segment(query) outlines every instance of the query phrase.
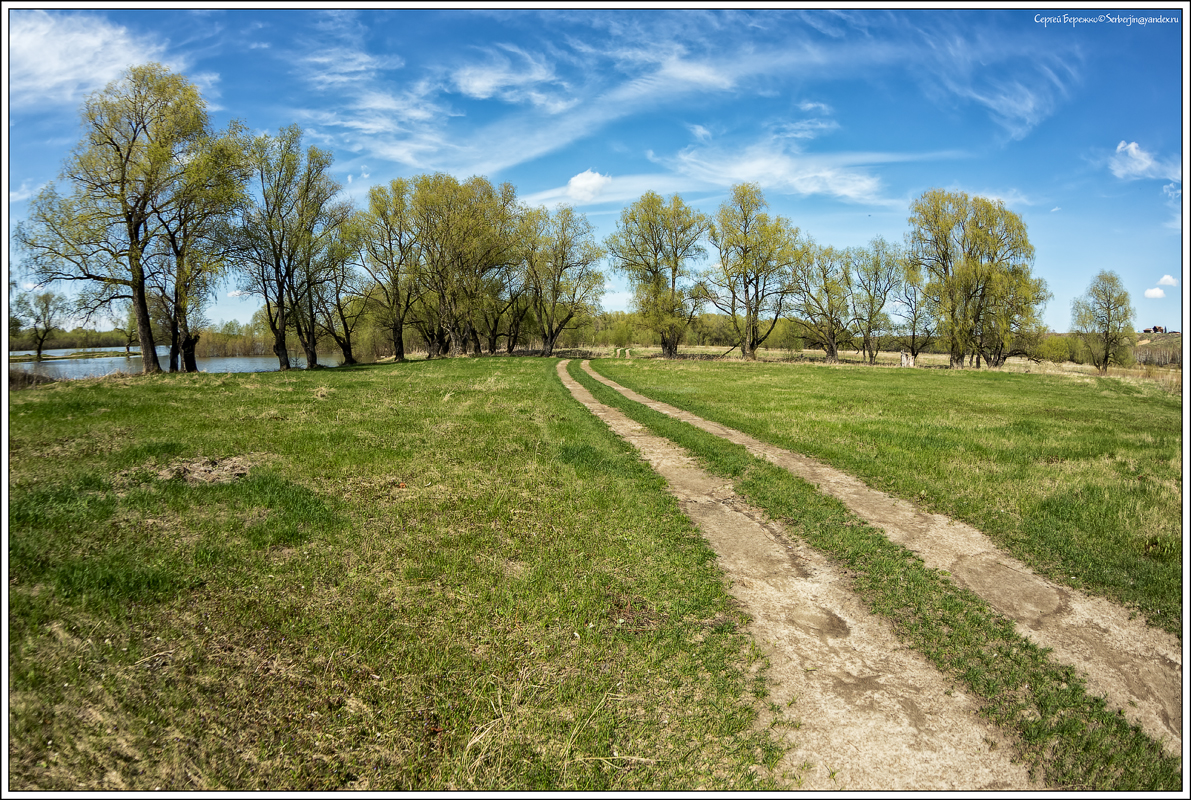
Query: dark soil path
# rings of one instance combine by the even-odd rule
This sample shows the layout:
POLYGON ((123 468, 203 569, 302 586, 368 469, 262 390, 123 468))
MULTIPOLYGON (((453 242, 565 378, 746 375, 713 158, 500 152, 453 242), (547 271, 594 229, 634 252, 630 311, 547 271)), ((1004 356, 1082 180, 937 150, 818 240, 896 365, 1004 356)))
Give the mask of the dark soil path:
POLYGON ((971 590, 1015 622, 1018 632, 1038 645, 1052 649, 1054 659, 1080 669, 1092 694, 1105 694, 1108 703, 1157 740, 1162 740, 1168 754, 1180 755, 1182 747, 1182 712, 1181 645, 1174 636, 1149 626, 1118 605, 1051 582, 1000 549, 980 531, 942 515, 926 513, 910 503, 870 488, 855 478, 812 459, 760 441, 748 435, 643 396, 594 372, 585 360, 583 367, 592 377, 638 403, 743 446, 753 454, 773 462, 838 499, 871 524, 883 529, 889 538, 916 552, 928 567, 949 571, 956 583, 971 590))

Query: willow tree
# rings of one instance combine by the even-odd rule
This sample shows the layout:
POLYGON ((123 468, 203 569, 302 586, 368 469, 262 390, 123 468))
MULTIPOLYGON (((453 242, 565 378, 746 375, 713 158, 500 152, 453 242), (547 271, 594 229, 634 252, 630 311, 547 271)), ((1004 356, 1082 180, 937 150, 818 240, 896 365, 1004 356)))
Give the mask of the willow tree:
POLYGON ((346 209, 333 201, 341 187, 329 175, 333 154, 312 146, 303 151, 301 144, 303 132, 298 125, 284 127, 277 136, 262 134, 250 146, 253 200, 245 206, 234 234, 243 290, 263 298, 266 321, 273 338, 273 350, 283 371, 290 368, 286 333, 293 326, 305 352, 309 368, 317 365, 317 321, 313 292, 326 277, 322 270, 324 252, 333 239, 333 228, 346 220, 346 209))
POLYGON ((1003 360, 1010 351, 1024 352, 1029 348, 1012 346, 1015 337, 1032 337, 1040 307, 1050 297, 1043 284, 1031 276, 1034 253, 1022 217, 1007 209, 1002 201, 969 196, 965 193, 929 190, 911 204, 908 258, 914 267, 921 270, 926 281, 924 289, 932 307, 940 338, 948 344, 951 368, 963 367, 966 354, 1003 360))
POLYGON ((155 249, 163 264, 155 273, 155 284, 165 307, 170 338, 170 372, 177 371, 198 372, 195 351, 203 321, 202 307, 227 272, 230 248, 229 222, 232 215, 246 199, 246 186, 250 176, 245 130, 239 122, 233 122, 225 132, 199 138, 191 151, 184 154, 185 167, 175 190, 163 201, 154 204, 154 213, 160 232, 155 249))
POLYGON ((901 278, 903 257, 899 247, 878 236, 873 239, 867 247, 851 248, 846 252, 850 262, 850 279, 847 290, 851 312, 851 323, 860 339, 862 348, 869 363, 874 364, 883 342, 893 333, 893 323, 886 309, 901 278))
POLYGON ((193 83, 157 63, 131 67, 123 76, 86 98, 81 112, 84 135, 64 165, 59 178, 67 190, 61 194, 53 183, 41 191, 31 203, 29 217, 16 228, 15 240, 26 256, 25 266, 37 282, 88 281, 88 294, 96 305, 129 299, 136 318, 144 373, 161 372, 152 330, 148 293, 152 267, 147 254, 160 229, 156 213, 167 205, 186 174, 187 158, 207 131, 205 104, 193 83))
POLYGON ((421 259, 419 275, 424 291, 434 296, 432 305, 449 343, 451 356, 464 355, 470 345, 476 354, 481 349, 476 318, 492 273, 518 260, 518 210, 514 188, 508 183, 495 187, 485 178, 476 176, 461 183, 449 175, 439 173, 415 178, 413 215, 419 238, 421 259))
POLYGON ((67 297, 55 292, 47 291, 35 293, 23 293, 17 296, 16 301, 10 310, 11 319, 18 319, 26 323, 29 335, 35 350, 35 361, 41 361, 45 342, 54 330, 62 327, 73 309, 72 305, 67 297))
POLYGON ((838 363, 839 348, 852 340, 849 294, 852 281, 851 260, 845 251, 807 241, 803 250, 803 257, 792 271, 790 315, 800 334, 810 345, 823 349, 827 363, 838 363))
POLYGON ((701 241, 709 229, 710 219, 689 206, 676 194, 665 200, 652 190, 623 210, 616 231, 606 239, 605 246, 614 270, 626 276, 633 290, 635 310, 648 328, 660 334, 663 357, 674 358, 686 330, 701 307, 704 296, 691 264, 707 255, 701 241))
POLYGON ((603 255, 603 250, 594 240, 593 228, 583 215, 577 214, 570 207, 562 206, 548 219, 541 246, 529 249, 534 254, 526 260, 526 283, 529 288, 530 302, 543 342, 542 356, 551 356, 560 334, 579 316, 595 314, 603 284, 603 275, 595 268, 603 255))
POLYGON ((375 283, 376 291, 372 293, 371 304, 378 322, 386 331, 392 342, 396 361, 405 361, 403 333, 407 321, 420 296, 419 284, 417 280, 420 252, 413 212, 414 182, 399 177, 386 185, 372 186, 369 191, 367 206, 356 216, 360 264, 375 283))
POLYGON ((704 273, 704 284, 708 299, 732 321, 743 358, 755 361, 757 348, 770 336, 782 314, 792 289, 791 281, 792 273, 803 257, 798 230, 782 217, 770 217, 764 210, 768 205, 758 184, 738 184, 732 188, 732 197, 720 207, 710 227, 710 238, 719 255, 718 263, 704 273))
POLYGON ((1126 358, 1128 346, 1135 336, 1132 323, 1135 313, 1130 304, 1130 298, 1116 272, 1101 271, 1095 278, 1085 294, 1075 299, 1072 306, 1072 329, 1088 348, 1093 363, 1101 374, 1107 374, 1109 363, 1120 363, 1126 358))

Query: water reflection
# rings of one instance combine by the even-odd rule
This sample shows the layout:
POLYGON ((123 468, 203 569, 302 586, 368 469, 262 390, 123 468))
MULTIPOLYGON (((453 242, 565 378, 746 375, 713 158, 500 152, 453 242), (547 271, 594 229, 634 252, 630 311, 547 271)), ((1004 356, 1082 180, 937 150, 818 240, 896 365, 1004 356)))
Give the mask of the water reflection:
MULTIPOLYGON (((85 352, 106 351, 114 352, 111 357, 85 358, 55 361, 9 363, 9 368, 31 372, 55 379, 74 379, 101 376, 117 372, 139 374, 142 370, 142 360, 138 353, 127 357, 123 348, 87 348, 85 352)), ((195 358, 200 372, 217 373, 241 373, 278 371, 278 362, 276 355, 262 356, 237 356, 206 358, 195 358)), ((341 354, 319 353, 319 365, 329 367, 338 366, 342 361, 341 354)), ((164 368, 168 369, 169 348, 158 347, 158 359, 164 368)), ((65 356, 80 350, 44 350, 43 355, 65 356)), ((291 365, 297 368, 305 368, 306 362, 302 356, 291 356, 291 365)), ((33 351, 13 351, 11 355, 29 354, 33 356, 33 351)))

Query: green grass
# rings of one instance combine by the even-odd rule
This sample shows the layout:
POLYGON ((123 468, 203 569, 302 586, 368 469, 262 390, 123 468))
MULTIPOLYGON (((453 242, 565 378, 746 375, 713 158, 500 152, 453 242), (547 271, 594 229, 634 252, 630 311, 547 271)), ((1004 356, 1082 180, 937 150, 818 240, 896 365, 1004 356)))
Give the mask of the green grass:
POLYGON ((1182 637, 1181 401, 1150 382, 1086 377, 965 371, 701 362, 669 362, 651 359, 594 361, 597 371, 649 397, 675 405, 768 442, 823 460, 877 488, 973 525, 1025 563, 1055 581, 1128 605, 1153 625, 1182 637))
POLYGON ((727 594, 713 553, 644 461, 569 396, 556 378, 553 360, 504 358, 424 362, 290 374, 186 375, 69 381, 10 394, 9 618, 10 788, 27 790, 118 789, 314 790, 337 789, 763 789, 774 785, 755 765, 774 764, 784 745, 754 725, 764 689, 764 658, 738 627, 746 621, 727 594), (186 474, 230 477, 227 483, 188 481, 186 474))
POLYGON ((781 468, 752 456, 742 447, 629 400, 583 373, 575 361, 567 368, 602 403, 620 409, 637 422, 687 449, 711 472, 734 480, 737 492, 785 526, 787 531, 832 557, 842 567, 852 587, 873 612, 889 619, 898 637, 923 654, 944 674, 965 685, 979 700, 982 714, 1006 730, 1018 751, 1052 788, 1174 791, 1182 785, 1180 760, 1166 756, 1160 745, 1107 707, 1103 699, 1089 695, 1075 670, 1052 662, 1044 651, 1016 633, 1012 623, 969 590, 960 588, 939 572, 926 567, 920 558, 846 510, 843 504, 781 468))

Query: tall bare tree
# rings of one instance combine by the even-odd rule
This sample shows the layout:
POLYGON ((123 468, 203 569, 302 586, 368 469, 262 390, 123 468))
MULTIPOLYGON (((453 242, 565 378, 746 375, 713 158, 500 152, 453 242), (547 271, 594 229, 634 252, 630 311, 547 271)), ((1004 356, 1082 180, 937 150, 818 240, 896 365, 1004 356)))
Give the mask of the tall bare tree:
POLYGON ((902 264, 900 249, 878 236, 866 248, 851 248, 846 252, 850 262, 850 280, 847 287, 853 327, 860 338, 862 348, 869 363, 875 365, 877 354, 892 333, 893 323, 886 309, 892 293, 899 282, 902 264))
POLYGON ((829 363, 838 363, 839 348, 852 341, 851 318, 848 297, 851 280, 851 263, 845 251, 809 242, 804 247, 805 257, 793 271, 790 314, 801 336, 814 346, 822 348, 829 363))

